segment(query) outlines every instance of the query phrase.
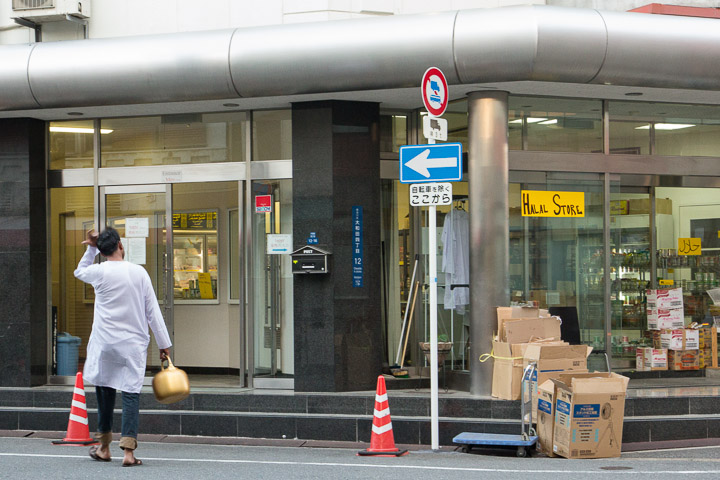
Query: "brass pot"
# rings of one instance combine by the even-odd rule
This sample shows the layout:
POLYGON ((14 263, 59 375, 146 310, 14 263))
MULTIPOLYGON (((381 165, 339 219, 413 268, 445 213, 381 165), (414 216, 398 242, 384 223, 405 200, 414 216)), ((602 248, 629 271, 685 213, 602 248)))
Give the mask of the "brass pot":
POLYGON ((161 363, 161 371, 154 376, 152 383, 153 391, 156 398, 160 403, 169 404, 178 402, 186 398, 190 393, 190 386, 188 377, 185 371, 174 366, 169 357, 167 359, 168 367, 164 369, 164 362, 161 363))

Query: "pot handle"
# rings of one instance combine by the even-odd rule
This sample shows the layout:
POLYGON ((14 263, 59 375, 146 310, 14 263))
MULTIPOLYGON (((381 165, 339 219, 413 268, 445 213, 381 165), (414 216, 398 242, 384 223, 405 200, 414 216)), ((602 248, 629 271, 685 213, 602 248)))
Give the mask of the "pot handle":
POLYGON ((161 366, 160 364, 161 370, 161 371, 164 370, 174 369, 175 368, 169 356, 166 356, 168 357, 164 360, 161 360, 161 366), (164 367, 165 361, 166 359, 168 363, 168 367, 164 367))

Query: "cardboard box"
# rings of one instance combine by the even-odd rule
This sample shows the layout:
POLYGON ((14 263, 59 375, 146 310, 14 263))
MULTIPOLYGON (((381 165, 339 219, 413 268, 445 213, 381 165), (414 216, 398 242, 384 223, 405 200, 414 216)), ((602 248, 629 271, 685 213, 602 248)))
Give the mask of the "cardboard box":
POLYGON ((501 340, 504 338, 504 322, 509 319, 536 318, 540 316, 540 310, 536 307, 526 307, 515 306, 511 307, 497 307, 498 328, 497 329, 498 335, 501 340))
POLYGON ((660 341, 660 348, 665 348, 671 350, 695 350, 699 349, 699 334, 698 330, 682 329, 669 329, 665 330, 661 330, 659 335, 660 341))
POLYGON ((546 339, 561 340, 561 320, 556 317, 538 317, 536 318, 514 319, 508 319, 504 321, 504 336, 499 339, 511 344, 526 343, 536 339, 546 339))
MULTIPOLYGON (((638 214, 650 214, 650 198, 644 198, 642 199, 630 199, 628 202, 628 206, 629 214, 633 215, 638 214)), ((672 199, 655 198, 655 214, 672 214, 672 199)))
POLYGON ((521 385, 521 381, 523 370, 523 357, 522 352, 523 346, 519 345, 512 345, 505 342, 493 341, 493 347, 494 363, 493 368, 492 395, 494 397, 507 400, 516 400, 520 399, 521 385))
POLYGON ((629 209, 628 200, 610 200, 610 215, 628 215, 629 209))
POLYGON ((636 350, 636 370, 641 371, 661 371, 668 370, 668 353, 667 349, 659 349, 647 347, 638 347, 636 350))
POLYGON ((668 354, 668 366, 670 370, 699 370, 699 350, 670 350, 668 354))
POLYGON ((668 310, 647 308, 648 330, 658 330, 684 328, 685 323, 683 309, 672 309, 668 310))
POLYGON ((532 412, 533 418, 537 418, 537 403, 538 385, 552 378, 557 378, 560 374, 572 371, 577 372, 587 372, 587 358, 593 348, 585 345, 562 345, 534 344, 530 343, 525 349, 523 363, 523 368, 532 362, 536 362, 536 370, 531 380, 530 390, 532 394, 532 412))
POLYGON ((682 288, 676 288, 674 289, 650 289, 646 290, 647 302, 647 309, 653 309, 667 310, 676 309, 683 310, 683 297, 682 288))
POLYGON ((621 453, 625 396, 629 379, 618 374, 596 372, 583 375, 560 376, 552 381, 555 383, 555 416, 553 436, 553 453, 568 458, 601 458, 618 457, 621 453))
POLYGON ((553 452, 554 418, 554 413, 555 385, 552 380, 547 380, 538 386, 538 400, 536 425, 536 429, 538 437, 538 449, 550 457, 556 456, 553 452))
MULTIPOLYGON (((497 398, 509 400, 520 400, 522 375, 524 368, 523 361, 524 353, 530 343, 512 344, 495 340, 493 342, 493 358, 494 356, 492 391, 491 395, 497 398)), ((567 342, 557 341, 544 341, 542 345, 568 345, 567 342)))

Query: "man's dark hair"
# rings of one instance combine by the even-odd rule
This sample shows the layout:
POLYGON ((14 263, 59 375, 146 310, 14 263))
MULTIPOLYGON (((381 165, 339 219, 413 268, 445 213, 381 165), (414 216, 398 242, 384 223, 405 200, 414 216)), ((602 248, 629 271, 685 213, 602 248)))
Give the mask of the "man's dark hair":
POLYGON ((103 232, 99 234, 97 241, 97 246, 100 252, 103 256, 107 257, 111 255, 117 250, 119 245, 120 239, 119 233, 115 229, 111 227, 107 227, 103 232))

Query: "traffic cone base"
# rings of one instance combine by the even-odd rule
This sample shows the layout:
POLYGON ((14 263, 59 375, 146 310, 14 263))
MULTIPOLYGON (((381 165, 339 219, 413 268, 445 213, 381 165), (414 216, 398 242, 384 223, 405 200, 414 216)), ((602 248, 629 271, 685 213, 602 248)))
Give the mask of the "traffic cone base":
POLYGON ((58 445, 65 445, 84 446, 99 443, 90 437, 89 432, 84 386, 82 378, 82 372, 76 373, 76 379, 67 430, 67 436, 62 440, 53 441, 52 443, 58 445))
POLYGON ((395 446, 387 394, 384 377, 382 375, 378 377, 376 393, 375 405, 370 448, 357 453, 358 456, 401 456, 407 454, 408 450, 400 450, 395 446))

